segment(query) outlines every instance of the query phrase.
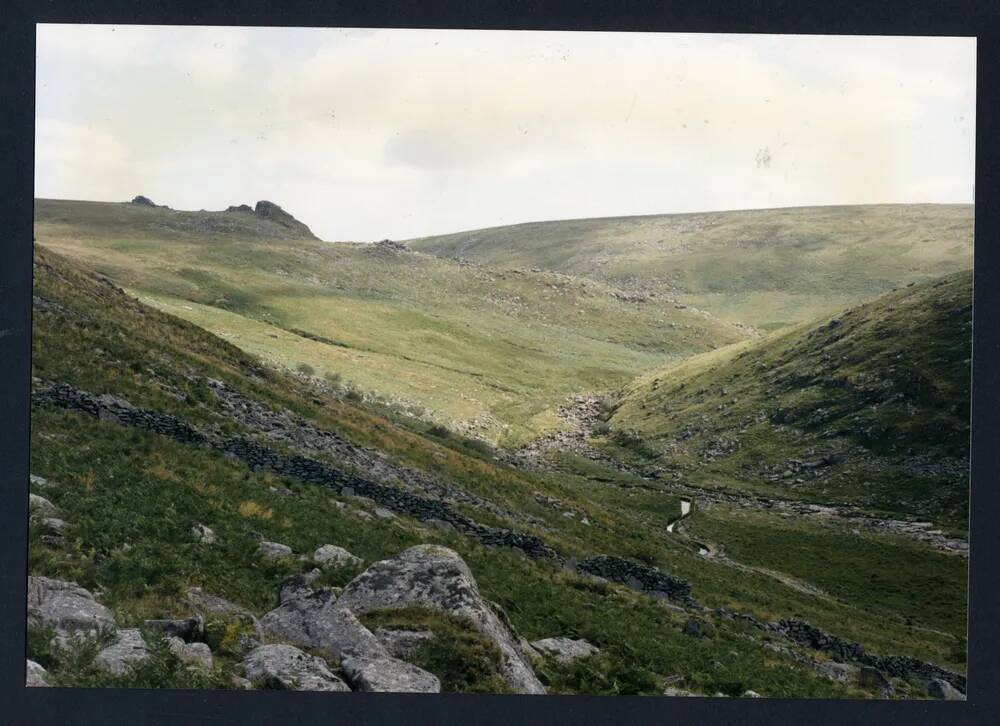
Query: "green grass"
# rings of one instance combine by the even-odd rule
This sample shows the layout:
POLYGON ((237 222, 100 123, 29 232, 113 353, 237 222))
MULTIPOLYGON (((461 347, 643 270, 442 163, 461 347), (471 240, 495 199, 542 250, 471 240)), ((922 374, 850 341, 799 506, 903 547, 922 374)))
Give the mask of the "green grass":
MULTIPOLYGON (((760 340, 717 351, 644 376, 624 389, 610 423, 613 431, 639 438, 649 458, 680 470, 686 479, 702 485, 732 487, 817 502, 848 502, 870 509, 928 518, 961 532, 967 522, 972 276, 965 272, 903 288, 833 317, 760 340), (787 460, 813 461, 832 455, 842 456, 841 463, 783 477, 787 460)), ((607 441, 623 449, 613 435, 607 441)))
POLYGON ((420 406, 428 419, 493 442, 515 445, 553 425, 548 412, 576 392, 619 387, 640 371, 745 338, 744 332, 686 309, 622 301, 608 285, 549 273, 524 273, 481 269, 418 254, 389 252, 373 246, 281 237, 253 228, 224 226, 249 215, 184 213, 114 204, 37 200, 35 234, 39 244, 91 265, 150 304, 199 325, 273 365, 294 371, 304 365, 319 377, 340 376, 344 383, 407 407, 420 406))
MULTIPOLYGON (((829 681, 762 648, 759 636, 720 620, 715 637, 698 642, 681 633, 682 618, 649 598, 617 586, 597 585, 548 563, 532 561, 510 550, 486 549, 467 537, 444 533, 404 517, 364 520, 352 511, 369 505, 348 497, 342 510, 330 491, 248 469, 213 452, 68 411, 37 408, 33 411, 31 471, 60 484, 45 492, 71 522, 64 547, 44 546, 33 528, 29 548, 30 573, 68 579, 99 591, 122 625, 139 625, 146 618, 183 614, 185 588, 197 585, 261 614, 275 606, 280 581, 311 563, 263 561, 256 553, 256 533, 306 554, 325 542, 344 546, 368 562, 395 555, 412 544, 432 542, 455 548, 469 564, 484 596, 504 606, 516 628, 528 639, 558 636, 585 637, 604 651, 599 659, 568 668, 540 664, 540 673, 554 692, 657 693, 661 679, 681 673, 694 690, 733 692, 747 688, 773 696, 872 696, 829 681), (208 547, 192 543, 187 531, 196 522, 214 529, 218 542, 208 547), (270 487, 289 487, 296 496, 280 497, 270 487)), ((46 301, 34 315, 33 376, 63 381, 95 393, 112 393, 139 405, 172 413, 198 425, 240 430, 215 411, 203 377, 217 378, 267 406, 289 410, 360 445, 377 448, 391 458, 537 520, 534 525, 467 510, 476 519, 537 534, 569 558, 604 553, 640 559, 693 582, 694 596, 705 605, 729 607, 770 619, 798 615, 834 633, 863 642, 872 652, 909 654, 963 670, 964 641, 954 633, 913 627, 884 591, 851 588, 851 603, 807 595, 763 574, 739 571, 707 561, 664 532, 665 522, 676 514, 678 500, 652 483, 567 455, 554 472, 531 473, 504 467, 457 435, 424 424, 405 427, 345 400, 318 394, 302 380, 271 370, 235 346, 197 326, 138 303, 77 265, 41 247, 36 249, 35 294, 46 301), (578 514, 574 519, 536 501, 535 492, 559 499, 578 514)), ((462 682, 460 662, 482 663, 473 641, 467 649, 425 654, 458 689, 475 690, 491 679, 486 669, 462 682)), ((934 602, 951 602, 941 592, 959 586, 952 570, 916 590, 917 604, 932 613, 934 602)), ((910 567, 920 551, 883 546, 885 568, 910 567)), ((66 683, 96 683, 96 675, 78 664, 56 668, 66 683)), ((236 652, 219 647, 217 677, 225 679, 235 668, 236 652)), ((852 551, 829 552, 829 573, 852 568, 852 551)), ((163 685, 183 683, 162 663, 152 671, 163 685)), ((341 584, 351 573, 333 573, 326 584, 341 584)), ((827 577, 805 567, 800 576, 807 579, 827 577)), ((139 674, 135 683, 147 683, 155 676, 139 674)), ((750 535, 734 529, 734 542, 750 535)))
POLYGON ((551 221, 461 232, 409 241, 411 247, 447 258, 458 258, 498 267, 540 268, 598 280, 617 286, 654 291, 709 311, 722 319, 750 324, 765 331, 814 318, 880 294, 895 286, 972 266, 973 208, 968 205, 881 205, 877 206, 818 207, 551 221))

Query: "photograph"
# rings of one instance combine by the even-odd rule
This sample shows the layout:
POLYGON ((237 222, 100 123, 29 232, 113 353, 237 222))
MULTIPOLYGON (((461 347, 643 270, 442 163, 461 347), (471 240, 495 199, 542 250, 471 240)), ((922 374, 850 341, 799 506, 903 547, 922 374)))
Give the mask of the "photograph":
POLYGON ((976 146, 977 38, 949 36, 37 23, 35 30, 29 490, 24 678, 26 687, 731 698, 966 701, 969 603, 970 435, 976 146))

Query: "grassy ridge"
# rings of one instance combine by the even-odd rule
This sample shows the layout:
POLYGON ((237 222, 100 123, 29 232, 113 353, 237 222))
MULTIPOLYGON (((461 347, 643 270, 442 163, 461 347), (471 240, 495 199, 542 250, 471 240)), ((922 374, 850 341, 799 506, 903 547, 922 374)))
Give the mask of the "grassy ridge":
POLYGON ((35 237, 44 245, 95 267, 148 303, 192 321, 277 366, 308 369, 405 405, 429 418, 490 440, 515 445, 555 425, 552 409, 575 392, 616 388, 644 370, 745 338, 744 332, 687 308, 623 300, 607 285, 556 274, 487 270, 382 246, 328 243, 273 235, 246 213, 186 213, 128 205, 37 200, 35 237))
POLYGON ((643 454, 681 467, 688 478, 701 484, 731 486, 815 501, 846 501, 870 508, 925 517, 962 529, 967 518, 972 290, 972 272, 962 272, 900 289, 823 321, 699 357, 642 377, 626 388, 610 421, 612 429, 634 432, 644 443, 643 454), (801 470, 791 460, 822 465, 801 470))
POLYGON ((875 206, 818 207, 554 221, 507 226, 418 239, 408 242, 413 248, 444 257, 466 259, 485 265, 544 269, 677 296, 728 321, 747 323, 766 330, 812 319, 885 292, 894 286, 972 267, 973 208, 968 205, 883 205, 875 206))

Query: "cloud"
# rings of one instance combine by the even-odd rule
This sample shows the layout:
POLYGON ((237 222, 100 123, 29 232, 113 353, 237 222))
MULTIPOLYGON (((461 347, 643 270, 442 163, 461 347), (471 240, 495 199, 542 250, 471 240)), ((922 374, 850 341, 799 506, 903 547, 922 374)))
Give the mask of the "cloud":
MULTIPOLYGON (((212 208, 268 196, 293 209, 321 235, 335 239, 403 237, 533 219, 805 204, 970 200, 974 165, 975 44, 973 39, 457 31, 310 29, 42 26, 39 30, 39 115, 105 135, 131 163, 129 173, 112 153, 105 160, 67 151, 73 143, 87 144, 85 135, 56 139, 61 161, 50 155, 39 187, 74 197, 135 183, 176 207, 212 208), (82 176, 57 166, 80 166, 100 184, 76 187, 82 176), (769 149, 770 164, 757 164, 758 151, 769 149)), ((39 144, 58 134, 54 126, 39 130, 39 144)))

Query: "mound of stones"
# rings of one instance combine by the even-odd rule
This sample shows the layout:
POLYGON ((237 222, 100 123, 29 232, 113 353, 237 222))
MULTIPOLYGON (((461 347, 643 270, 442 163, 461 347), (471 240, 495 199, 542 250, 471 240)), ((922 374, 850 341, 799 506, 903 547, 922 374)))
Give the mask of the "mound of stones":
POLYGON ((599 555, 580 561, 577 565, 577 570, 582 573, 619 583, 654 596, 687 604, 694 604, 691 594, 691 584, 687 581, 656 569, 618 557, 606 555, 599 555))
POLYGON ((497 646, 502 658, 501 673, 507 684, 518 693, 534 694, 546 692, 535 674, 523 644, 502 609, 482 597, 471 571, 458 554, 447 548, 435 545, 416 545, 392 558, 376 562, 347 585, 337 600, 337 605, 358 614, 376 610, 419 606, 463 617, 497 646))

